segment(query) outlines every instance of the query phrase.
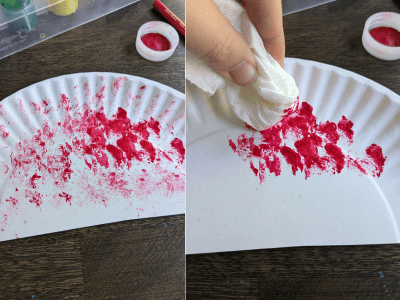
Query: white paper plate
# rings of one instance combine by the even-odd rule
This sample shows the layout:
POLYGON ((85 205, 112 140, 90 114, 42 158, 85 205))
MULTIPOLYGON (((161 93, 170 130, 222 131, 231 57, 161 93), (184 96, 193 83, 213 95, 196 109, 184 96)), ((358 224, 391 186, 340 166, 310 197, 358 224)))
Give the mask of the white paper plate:
POLYGON ((44 81, 26 88, 0 102, 0 240, 5 240, 130 219, 185 213, 184 192, 184 162, 185 124, 184 95, 162 84, 138 77, 108 73, 84 73, 58 77, 44 81))
POLYGON ((253 133, 246 129, 242 121, 233 116, 222 93, 208 99, 191 84, 187 85, 187 175, 186 250, 188 254, 265 248, 312 245, 337 245, 393 243, 399 242, 400 194, 400 97, 386 88, 359 75, 336 67, 309 61, 287 58, 285 62, 285 70, 294 77, 300 90, 299 101, 305 101, 312 105, 318 122, 338 122, 344 115, 354 123, 354 143, 345 150, 359 156, 373 143, 379 144, 387 157, 382 174, 379 178, 345 169, 339 174, 325 173, 312 175, 306 180, 303 172, 293 175, 288 165, 282 164, 282 175, 276 176, 266 171, 266 179, 262 184, 249 167, 249 161, 244 161, 229 147, 228 138, 236 142, 238 136, 244 133, 249 136, 253 133))

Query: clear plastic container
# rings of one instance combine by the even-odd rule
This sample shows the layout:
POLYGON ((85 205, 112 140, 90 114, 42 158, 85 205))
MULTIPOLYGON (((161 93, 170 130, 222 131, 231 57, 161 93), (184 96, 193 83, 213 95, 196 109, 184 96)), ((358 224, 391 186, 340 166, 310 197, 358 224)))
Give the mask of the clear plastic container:
POLYGON ((362 38, 362 42, 365 49, 373 56, 383 60, 395 60, 400 59, 400 47, 387 46, 375 40, 370 34, 370 30, 377 27, 390 27, 400 31, 400 14, 395 13, 391 12, 382 12, 375 14, 368 18, 365 25, 362 38))
POLYGON ((144 58, 148 60, 157 62, 165 60, 172 56, 179 42, 179 36, 177 31, 170 25, 166 23, 157 21, 153 21, 144 24, 140 27, 137 34, 136 43, 136 48, 139 54, 144 58), (158 33, 162 35, 168 39, 171 44, 171 49, 164 51, 159 51, 153 50, 149 48, 142 42, 141 37, 148 33, 158 33))
POLYGON ((77 27, 139 1, 140 0, 79 0, 79 5, 77 0, 0 0, 0 59, 39 43, 59 34, 77 27))

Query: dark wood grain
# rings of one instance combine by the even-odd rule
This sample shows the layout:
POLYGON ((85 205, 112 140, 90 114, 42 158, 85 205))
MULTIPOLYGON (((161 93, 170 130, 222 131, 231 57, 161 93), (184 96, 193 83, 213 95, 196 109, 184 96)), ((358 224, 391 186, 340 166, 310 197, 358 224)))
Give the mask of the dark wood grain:
MULTIPOLYGON (((315 299, 400 299, 400 244, 390 245, 342 246, 334 247, 301 247, 190 255, 186 256, 187 288, 187 299, 315 299)), ((382 61, 371 56, 363 48, 361 38, 366 19, 373 14, 382 11, 400 12, 399 1, 351 0, 338 0, 334 2, 284 17, 284 25, 286 41, 286 56, 316 61, 333 65, 355 72, 377 82, 400 95, 400 61, 382 61)))
MULTIPOLYGON (((172 57, 163 62, 155 62, 147 61, 138 54, 135 47, 136 33, 140 26, 149 21, 167 21, 152 6, 153 1, 142 0, 106 16, 93 21, 22 51, 0 60, 0 100, 31 84, 50 78, 63 75, 82 72, 111 72, 134 75, 150 79, 169 86, 183 93, 185 89, 184 73, 185 67, 185 46, 184 39, 180 34, 180 42, 172 57)), ((174 1, 169 0, 164 2, 180 18, 184 21, 184 0, 174 1)))
MULTIPOLYGON (((184 215, 172 216, 129 221, 73 230, 4 242, 0 243, 0 299, 42 299, 183 299, 185 284, 184 229, 184 215)), ((150 62, 140 57, 135 48, 136 32, 141 25, 151 20, 166 21, 161 15, 153 9, 151 0, 142 0, 123 9, 50 39, 30 48, 0 60, 0 100, 27 86, 46 79, 67 74, 83 72, 100 71, 120 73, 143 77, 163 83, 184 93, 184 65, 185 61, 184 38, 180 35, 180 42, 177 49, 171 58, 164 62, 150 62)), ((184 21, 184 0, 166 0, 162 1, 184 21)))

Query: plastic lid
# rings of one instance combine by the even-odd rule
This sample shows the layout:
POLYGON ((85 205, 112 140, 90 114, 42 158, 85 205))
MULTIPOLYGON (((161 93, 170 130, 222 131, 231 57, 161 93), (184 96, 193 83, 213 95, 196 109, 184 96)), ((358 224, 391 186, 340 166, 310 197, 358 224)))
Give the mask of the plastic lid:
POLYGON ((362 42, 365 49, 373 56, 383 60, 395 60, 400 59, 400 47, 387 46, 375 40, 371 35, 370 30, 377 27, 390 27, 400 31, 400 14, 395 13, 391 12, 382 12, 375 14, 368 18, 365 25, 362 38, 362 42))
POLYGON ((179 36, 177 31, 170 25, 166 23, 157 21, 153 21, 144 24, 139 28, 136 40, 136 48, 139 54, 144 58, 151 61, 163 61, 171 57, 175 50, 179 42, 179 36), (148 33, 158 33, 162 35, 168 39, 171 44, 171 49, 164 51, 159 51, 153 50, 149 48, 142 42, 141 37, 148 33))

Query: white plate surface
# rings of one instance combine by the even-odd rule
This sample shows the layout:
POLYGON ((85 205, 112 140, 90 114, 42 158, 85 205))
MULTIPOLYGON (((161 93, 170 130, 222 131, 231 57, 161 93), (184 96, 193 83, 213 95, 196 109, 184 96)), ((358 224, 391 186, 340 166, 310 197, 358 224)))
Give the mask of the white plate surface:
POLYGON ((88 226, 131 219, 178 214, 185 212, 185 176, 184 172, 185 118, 185 106, 184 95, 164 85, 139 77, 107 73, 82 73, 53 78, 25 88, 0 102, 0 241, 88 226))
POLYGON ((310 61, 287 58, 285 62, 285 70, 294 77, 300 91, 299 99, 312 105, 318 123, 328 121, 338 123, 343 115, 353 122, 354 137, 351 145, 341 144, 342 149, 360 158, 372 143, 379 145, 386 159, 383 172, 380 177, 362 174, 345 168, 339 174, 331 172, 315 172, 306 181, 304 172, 297 172, 295 176, 287 164, 282 163, 282 172, 278 177, 266 171, 266 179, 262 184, 250 168, 249 161, 242 160, 229 145, 229 139, 237 143, 237 138, 244 133, 248 137, 254 135, 256 140, 260 135, 245 128, 245 124, 232 115, 222 92, 208 99, 189 83, 187 89, 187 171, 186 250, 188 254, 266 248, 315 245, 336 245, 399 243, 400 195, 400 97, 386 88, 357 74, 332 66, 310 61))

